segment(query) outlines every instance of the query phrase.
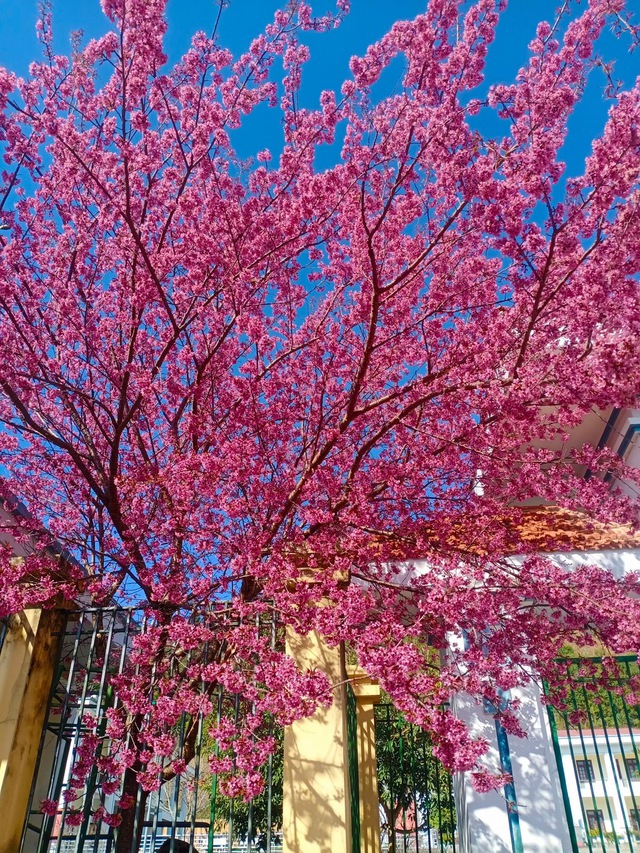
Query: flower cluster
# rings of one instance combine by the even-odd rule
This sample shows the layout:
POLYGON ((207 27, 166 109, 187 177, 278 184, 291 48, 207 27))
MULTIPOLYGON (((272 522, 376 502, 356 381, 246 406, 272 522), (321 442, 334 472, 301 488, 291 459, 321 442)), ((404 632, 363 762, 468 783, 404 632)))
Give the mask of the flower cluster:
MULTIPOLYGON (((0 71, 0 146, 5 163, 0 261, 0 455, 3 538, 0 612, 68 600, 138 603, 146 615, 129 644, 130 662, 111 683, 114 694, 104 735, 87 719, 68 795, 69 807, 96 762, 105 799, 121 796, 119 806, 100 805, 102 820, 116 824, 128 800, 127 771, 149 791, 188 767, 194 729, 179 744, 177 724, 210 717, 217 689, 239 695, 249 713, 244 724, 218 723, 215 763, 229 794, 254 794, 271 742, 261 725, 270 719, 286 724, 331 701, 331 684, 323 673, 300 670, 283 650, 283 636, 253 630, 271 613, 299 636, 318 631, 334 646, 346 641, 407 715, 432 733, 438 755, 455 769, 478 769, 478 787, 491 785, 478 764, 485 748, 441 705, 456 690, 490 701, 524 682, 531 668, 554 680, 553 660, 563 643, 599 640, 614 652, 640 649, 638 583, 587 564, 572 572, 534 551, 554 551, 552 533, 538 550, 518 534, 522 506, 537 500, 573 509, 603 523, 636 520, 637 500, 607 488, 611 457, 600 449, 573 451, 566 438, 588 414, 634 405, 640 391, 640 219, 638 215, 640 80, 617 94, 582 173, 565 180, 561 151, 607 25, 637 38, 621 0, 589 0, 580 10, 566 3, 555 25, 540 25, 516 80, 481 89, 502 0, 433 0, 414 21, 400 22, 357 58, 342 89, 305 106, 301 84, 311 32, 335 26, 348 8, 345 0, 321 17, 303 0, 292 0, 238 58, 201 33, 175 67, 166 67, 164 0, 102 0, 115 31, 66 57, 55 56, 48 17, 40 29, 47 56, 23 81, 0 71), (267 107, 280 112, 284 135, 280 150, 257 141, 255 162, 239 156, 233 143, 247 116, 267 107), (376 84, 396 59, 405 68, 398 88, 386 96, 376 84), (430 649, 452 647, 435 667, 430 649), (13 490, 29 509, 8 503, 13 490)), ((520 730, 514 707, 502 721, 511 734, 520 730)))

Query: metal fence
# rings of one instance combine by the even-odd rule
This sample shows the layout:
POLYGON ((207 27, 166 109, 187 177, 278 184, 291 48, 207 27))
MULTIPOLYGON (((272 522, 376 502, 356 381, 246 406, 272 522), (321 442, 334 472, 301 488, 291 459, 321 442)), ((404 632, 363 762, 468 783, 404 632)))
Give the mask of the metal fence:
POLYGON ((8 628, 8 617, 0 618, 0 653, 4 644, 4 643, 8 628))
POLYGON ((346 684, 347 737, 347 750, 348 762, 351 828, 351 847, 352 853, 361 853, 361 837, 360 814, 358 751, 358 736, 357 703, 351 684, 346 684))
POLYGON ((376 745, 383 853, 456 853, 456 818, 451 775, 433 755, 429 736, 420 728, 410 723, 388 702, 375 707, 376 745))
MULTIPOLYGON (((119 710, 118 692, 112 688, 113 678, 137 672, 132 652, 136 639, 144 639, 150 628, 144 610, 115 608, 72 610, 58 636, 59 647, 20 853, 183 853, 182 841, 192 853, 279 853, 282 849, 283 730, 270 723, 265 734, 275 739, 277 747, 264 768, 266 787, 262 794, 249 802, 224 796, 217 776, 210 769, 209 758, 219 747, 208 731, 224 719, 236 722, 255 709, 239 694, 228 693, 218 686, 206 694, 214 703, 209 715, 181 713, 171 731, 178 757, 186 755, 185 746, 191 743, 186 770, 179 775, 167 774, 159 790, 146 791, 135 773, 129 790, 123 777, 110 789, 105 788, 101 760, 129 743, 132 729, 128 728, 119 743, 109 737, 108 719, 119 710), (109 821, 126 789, 134 794, 132 841, 123 847, 124 834, 109 821), (77 769, 77 756, 84 751, 90 759, 81 774, 77 769)), ((427 734, 407 722, 389 703, 376 707, 376 736, 383 853, 455 853, 455 819, 451 778, 432 754, 427 734)), ((355 696, 347 687, 347 748, 350 778, 353 852, 360 850, 357 717, 355 696)), ((274 617, 252 626, 272 649, 284 648, 284 635, 274 617)), ((206 649, 197 652, 205 663, 209 658, 206 649)), ((143 689, 154 691, 153 678, 143 689)))
MULTIPOLYGON (((118 705, 109 681, 125 671, 134 638, 145 632, 145 613, 134 609, 108 608, 70 612, 60 637, 58 658, 21 847, 21 853, 114 853, 118 849, 116 829, 95 815, 101 804, 110 812, 123 789, 107 795, 101 787, 96 765, 80 785, 73 778, 75 756, 87 736, 96 734, 100 743, 96 756, 106 754, 111 746, 106 739, 108 713, 118 705), (43 814, 40 803, 45 800, 54 805, 55 814, 43 814), (73 784, 75 791, 74 810, 70 809, 66 794, 73 784)), ((271 732, 280 746, 266 767, 266 791, 249 804, 222 796, 216 776, 209 770, 207 757, 216 748, 207 731, 224 716, 237 720, 250 709, 240 695, 228 694, 217 686, 214 696, 214 712, 208 717, 183 713, 172 734, 176 736, 179 754, 189 736, 194 740, 193 754, 184 773, 167 781, 160 789, 147 794, 138 783, 136 790, 134 838, 141 839, 130 847, 132 853, 156 853, 159 849, 183 853, 176 841, 186 842, 196 853, 277 853, 281 850, 282 780, 282 735, 273 727, 271 732)), ((270 632, 274 646, 280 639, 274 621, 257 625, 256 630, 270 632)))
POLYGON ((563 659, 558 665, 564 678, 564 688, 547 695, 551 730, 573 849, 616 853, 640 851, 640 708, 637 691, 638 668, 635 657, 622 657, 615 659, 563 659))

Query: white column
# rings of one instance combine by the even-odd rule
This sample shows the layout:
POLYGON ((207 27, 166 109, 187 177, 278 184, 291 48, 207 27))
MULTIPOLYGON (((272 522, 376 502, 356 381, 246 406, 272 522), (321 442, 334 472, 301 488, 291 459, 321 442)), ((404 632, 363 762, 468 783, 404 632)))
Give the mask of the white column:
MULTIPOLYGON (((508 737, 524 853, 571 853, 571 844, 546 708, 541 704, 538 690, 533 686, 512 692, 520 700, 524 726, 528 733, 528 738, 508 737)), ((472 788, 469 774, 459 774, 454 784, 460 843, 460 853, 512 853, 508 816, 503 791, 499 790, 486 793, 477 793, 472 788)), ((492 770, 499 773, 500 765, 493 714, 484 713, 483 706, 467 696, 458 694, 452 700, 452 709, 457 716, 468 724, 473 736, 485 738, 491 745, 485 764, 492 770)))

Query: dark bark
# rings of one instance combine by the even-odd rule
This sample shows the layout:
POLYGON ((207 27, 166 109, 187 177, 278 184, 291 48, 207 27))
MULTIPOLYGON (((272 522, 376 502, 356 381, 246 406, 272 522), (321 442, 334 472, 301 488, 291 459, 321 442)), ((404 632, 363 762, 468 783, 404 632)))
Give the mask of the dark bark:
POLYGON ((122 820, 116 831, 116 841, 114 853, 135 853, 139 850, 141 839, 148 792, 140 789, 140 798, 138 802, 138 784, 137 769, 129 768, 125 771, 123 783, 123 796, 128 796, 132 798, 135 804, 121 812, 122 820), (136 827, 136 815, 139 816, 136 827))

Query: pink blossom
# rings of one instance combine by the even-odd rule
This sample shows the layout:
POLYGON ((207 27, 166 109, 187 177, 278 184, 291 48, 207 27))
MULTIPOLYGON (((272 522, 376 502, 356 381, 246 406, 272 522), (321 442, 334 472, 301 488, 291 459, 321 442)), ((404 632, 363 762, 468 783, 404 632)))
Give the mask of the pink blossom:
MULTIPOLYGON (((321 634, 332 649, 347 645, 408 718, 430 732, 436 754, 451 768, 475 773, 480 789, 504 785, 480 763, 489 746, 442 706, 458 691, 494 704, 509 734, 523 734, 517 703, 499 709, 502 692, 526 686, 531 673, 559 693, 567 681, 555 662, 562 645, 601 642, 614 653, 640 648, 640 581, 631 574, 616 577, 588 560, 571 569, 547 555, 570 549, 565 526, 547 522, 535 543, 524 532, 532 502, 580 517, 583 526, 638 525, 638 478, 609 447, 572 445, 584 419, 635 406, 640 392, 640 234, 638 213, 640 81, 616 92, 584 166, 567 177, 562 151, 595 62, 607 68, 605 30, 612 25, 626 50, 640 35, 622 0, 564 4, 557 26, 540 23, 517 75, 485 79, 503 2, 436 0, 411 21, 398 21, 352 63, 341 89, 309 96, 303 80, 316 33, 339 25, 349 3, 339 0, 322 13, 303 0, 288 3, 238 57, 201 32, 176 64, 165 61, 165 0, 101 0, 112 31, 66 58, 54 54, 49 13, 43 13, 38 32, 50 60, 33 64, 25 80, 0 70, 0 140, 6 195, 0 240, 0 497, 4 508, 0 549, 0 615, 67 602, 138 605, 142 615, 131 627, 124 670, 103 683, 72 684, 87 699, 66 798, 72 802, 97 770, 103 794, 114 796, 128 767, 149 792, 193 759, 176 734, 179 723, 208 725, 220 692, 238 695, 239 717, 227 708, 211 731, 218 750, 211 763, 230 795, 253 796, 274 743, 272 725, 288 725, 330 704, 338 685, 318 669, 301 667, 285 652, 284 633, 321 634), (246 157, 235 150, 236 131, 271 109, 283 129, 281 144, 258 138, 246 157), (403 69, 394 92, 377 85, 389 68, 403 69), (608 486, 611 480, 629 482, 629 496, 608 486)), ((594 675, 603 684, 616 678, 605 666, 594 675)), ((42 809, 53 816, 58 804, 45 799, 42 809)), ((99 810, 106 824, 122 819, 99 810)))
POLYGON ((50 799, 45 799, 41 801, 40 810, 43 814, 51 816, 55 816, 58 812, 58 804, 54 801, 50 799))

